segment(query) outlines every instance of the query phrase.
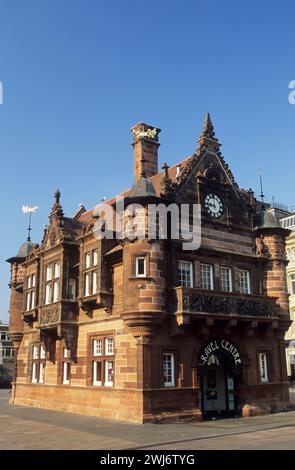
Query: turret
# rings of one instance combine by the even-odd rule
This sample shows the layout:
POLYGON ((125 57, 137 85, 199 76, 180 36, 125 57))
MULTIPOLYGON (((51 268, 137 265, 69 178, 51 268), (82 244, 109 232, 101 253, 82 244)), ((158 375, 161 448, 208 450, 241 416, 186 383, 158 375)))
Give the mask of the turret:
POLYGON ((285 239, 290 234, 289 230, 282 228, 276 216, 274 209, 266 209, 263 204, 258 216, 257 224, 255 228, 255 238, 259 256, 263 256, 265 260, 263 264, 263 285, 264 293, 269 296, 277 297, 277 302, 285 313, 288 314, 289 308, 287 283, 286 268, 287 262, 285 254, 285 239))

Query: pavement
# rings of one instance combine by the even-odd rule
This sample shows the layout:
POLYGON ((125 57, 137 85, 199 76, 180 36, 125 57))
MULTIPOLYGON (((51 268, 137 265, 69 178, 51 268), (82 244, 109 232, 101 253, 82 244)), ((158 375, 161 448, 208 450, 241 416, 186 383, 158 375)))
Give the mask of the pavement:
MULTIPOLYGON (((165 424, 148 424, 142 425, 108 420, 68 413, 46 410, 38 408, 8 405, 10 390, 0 390, 0 449, 15 450, 81 450, 85 449, 96 450, 114 450, 133 449, 156 450, 164 449, 171 450, 241 450, 245 449, 286 450, 295 450, 295 411, 291 411, 258 417, 225 419, 213 421, 195 422, 181 422, 165 424)), ((291 398, 295 403, 295 389, 291 389, 291 398)))

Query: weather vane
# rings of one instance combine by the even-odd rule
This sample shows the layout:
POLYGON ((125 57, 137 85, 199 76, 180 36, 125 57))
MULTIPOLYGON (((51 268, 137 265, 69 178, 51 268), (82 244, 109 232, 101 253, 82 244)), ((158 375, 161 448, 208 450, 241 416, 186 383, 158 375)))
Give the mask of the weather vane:
POLYGON ((38 206, 22 206, 22 212, 26 214, 29 214, 29 218, 28 233, 27 241, 31 242, 31 229, 32 231, 31 224, 31 219, 32 213, 34 213, 38 210, 38 206))

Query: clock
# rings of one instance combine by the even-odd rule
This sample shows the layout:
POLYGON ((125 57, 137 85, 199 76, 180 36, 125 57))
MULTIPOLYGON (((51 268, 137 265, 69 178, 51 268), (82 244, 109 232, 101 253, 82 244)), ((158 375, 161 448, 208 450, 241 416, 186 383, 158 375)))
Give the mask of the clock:
POLYGON ((224 211, 224 207, 222 202, 219 196, 213 193, 209 193, 205 196, 204 205, 207 212, 212 218, 217 219, 221 217, 224 211))

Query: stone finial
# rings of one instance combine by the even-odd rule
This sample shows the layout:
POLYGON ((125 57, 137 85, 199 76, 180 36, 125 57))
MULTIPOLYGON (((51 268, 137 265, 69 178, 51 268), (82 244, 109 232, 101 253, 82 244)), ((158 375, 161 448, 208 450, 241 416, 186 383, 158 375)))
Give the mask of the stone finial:
POLYGON ((221 145, 218 141, 218 140, 215 136, 214 128, 213 125, 210 114, 207 111, 205 118, 201 135, 197 141, 201 147, 212 147, 212 149, 218 150, 221 145))
POLYGON ((51 219, 53 215, 57 216, 58 219, 62 219, 64 215, 62 207, 60 203, 60 198, 61 194, 59 190, 57 189, 54 194, 54 204, 52 208, 51 213, 49 217, 51 219))

